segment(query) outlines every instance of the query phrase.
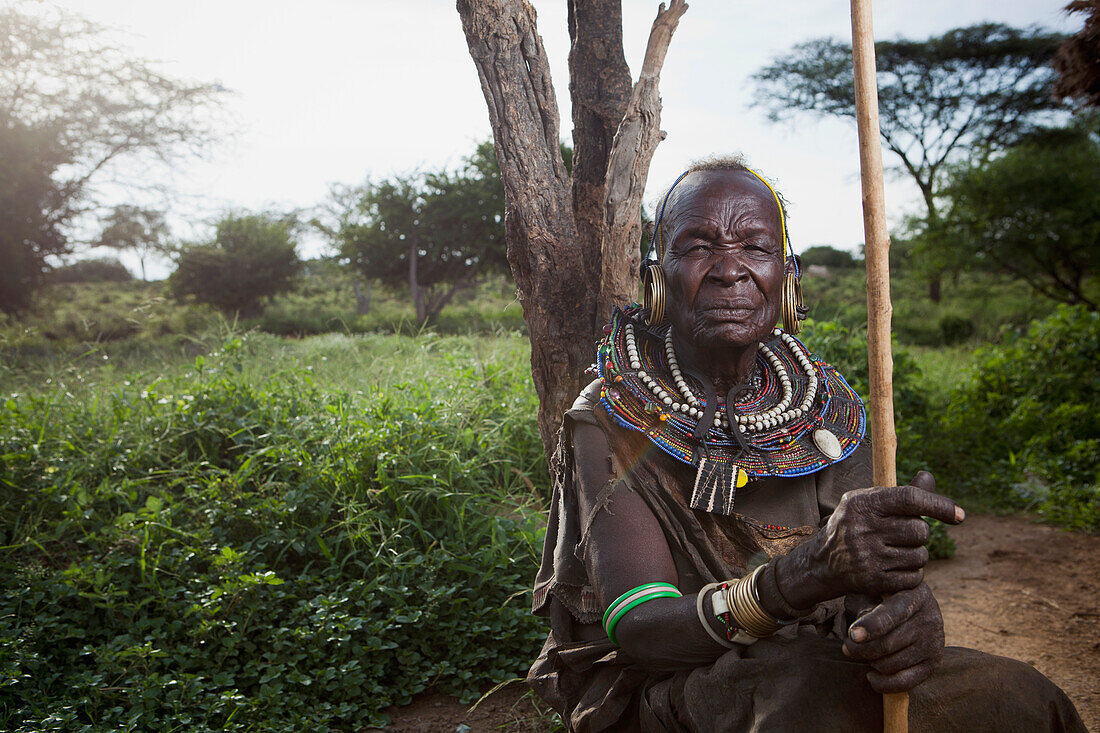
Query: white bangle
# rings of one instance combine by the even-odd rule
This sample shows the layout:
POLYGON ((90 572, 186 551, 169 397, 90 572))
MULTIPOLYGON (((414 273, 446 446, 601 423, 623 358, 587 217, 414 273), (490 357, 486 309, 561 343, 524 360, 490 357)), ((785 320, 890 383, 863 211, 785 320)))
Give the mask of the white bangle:
POLYGON ((722 646, 731 649, 739 648, 739 645, 726 640, 719 636, 713 629, 705 617, 703 610, 703 600, 707 593, 717 588, 721 584, 716 582, 706 585, 698 592, 696 602, 697 615, 702 626, 709 636, 722 646))

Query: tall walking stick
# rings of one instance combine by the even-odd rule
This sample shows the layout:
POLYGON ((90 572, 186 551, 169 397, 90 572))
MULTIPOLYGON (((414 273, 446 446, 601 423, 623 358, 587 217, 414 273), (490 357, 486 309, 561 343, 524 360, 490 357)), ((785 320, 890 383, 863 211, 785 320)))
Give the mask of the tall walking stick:
MULTIPOLYGON (((870 0, 851 0, 855 92, 864 217, 868 323, 868 351, 870 382, 870 411, 872 434, 874 482, 878 486, 896 486, 896 437, 894 421, 892 386, 891 321, 892 311, 889 276, 889 240, 886 226, 878 108, 875 54, 870 0)), ((908 733, 908 692, 884 694, 884 733, 908 733)))

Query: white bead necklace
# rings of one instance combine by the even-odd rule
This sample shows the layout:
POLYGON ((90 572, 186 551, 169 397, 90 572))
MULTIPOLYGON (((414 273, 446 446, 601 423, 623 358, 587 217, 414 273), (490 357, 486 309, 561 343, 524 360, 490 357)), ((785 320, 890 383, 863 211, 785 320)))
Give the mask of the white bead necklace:
MULTIPOLYGON (((791 336, 777 328, 772 334, 780 337, 807 376, 807 391, 797 408, 791 409, 794 395, 790 377, 778 356, 762 342, 758 349, 772 367, 781 386, 782 396, 777 404, 763 412, 737 415, 736 421, 741 431, 758 432, 781 426, 808 413, 816 397, 819 384, 815 368, 801 344, 791 336)), ((651 376, 643 370, 632 325, 628 322, 625 327, 625 343, 630 366, 657 401, 673 411, 698 419, 703 416, 705 407, 684 379, 674 349, 671 328, 667 333, 664 342, 665 353, 675 386, 680 394, 675 396, 667 391, 651 376)), ((717 409, 714 418, 714 426, 728 430, 730 424, 725 409, 717 409)))

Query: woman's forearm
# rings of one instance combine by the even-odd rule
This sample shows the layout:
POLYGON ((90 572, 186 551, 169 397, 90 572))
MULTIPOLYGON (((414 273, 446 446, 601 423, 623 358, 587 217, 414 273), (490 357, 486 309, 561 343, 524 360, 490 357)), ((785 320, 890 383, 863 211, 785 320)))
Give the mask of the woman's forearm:
MULTIPOLYGON (((696 607, 696 593, 677 598, 662 598, 653 600, 636 607, 620 621, 615 630, 616 637, 624 653, 644 668, 657 670, 670 670, 690 668, 711 662, 731 649, 719 645, 703 628, 696 607)), ((721 633, 717 622, 711 618, 710 598, 703 598, 704 616, 716 632, 721 633)))

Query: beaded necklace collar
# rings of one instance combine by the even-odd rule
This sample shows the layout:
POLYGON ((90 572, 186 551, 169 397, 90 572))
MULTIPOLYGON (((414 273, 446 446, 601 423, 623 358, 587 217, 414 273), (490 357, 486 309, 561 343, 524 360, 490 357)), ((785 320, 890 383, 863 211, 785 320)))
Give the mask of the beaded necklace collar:
POLYGON ((834 368, 813 356, 799 340, 778 329, 758 349, 754 379, 719 396, 707 376, 681 368, 675 355, 670 326, 645 327, 635 306, 624 311, 617 308, 600 344, 596 366, 601 383, 601 405, 618 425, 644 433, 655 446, 677 459, 698 469, 691 502, 692 508, 731 515, 736 489, 761 476, 789 477, 810 474, 847 457, 860 445, 867 424, 863 402, 834 368))

